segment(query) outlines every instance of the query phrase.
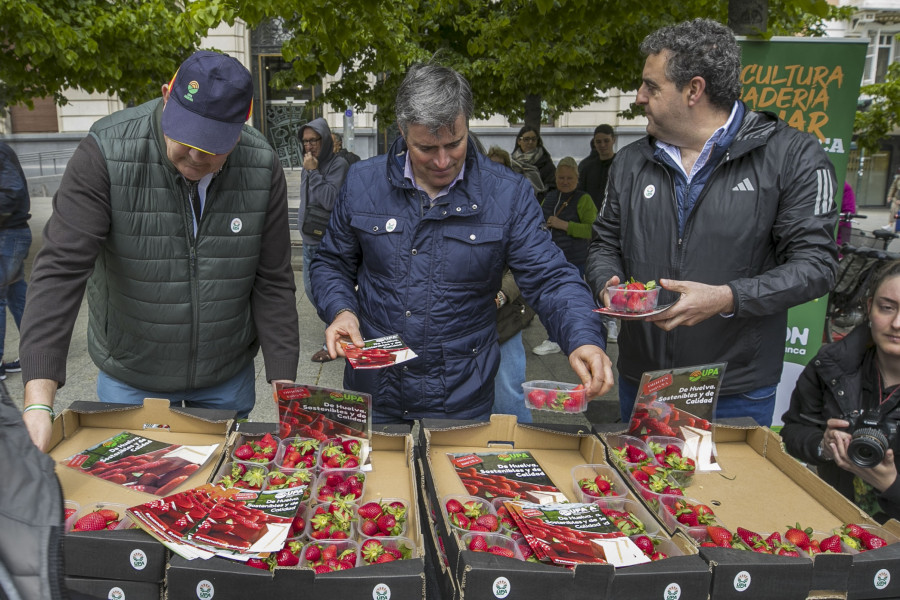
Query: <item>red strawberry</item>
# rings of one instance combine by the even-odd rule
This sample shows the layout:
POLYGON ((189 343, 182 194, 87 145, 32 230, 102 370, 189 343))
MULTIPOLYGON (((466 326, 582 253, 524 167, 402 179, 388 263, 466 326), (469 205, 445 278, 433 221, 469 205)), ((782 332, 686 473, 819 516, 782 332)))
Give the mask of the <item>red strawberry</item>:
POLYGON ((716 546, 725 547, 732 547, 731 541, 733 536, 729 530, 719 526, 707 526, 707 533, 710 539, 716 546))
POLYGON ((605 496, 611 492, 611 482, 606 476, 598 475, 594 480, 595 485, 596 485, 600 495, 605 496))
POLYGON ((640 535, 632 538, 634 542, 642 552, 647 555, 651 555, 654 551, 654 545, 652 539, 645 535, 640 535))
POLYGON ((546 391, 541 389, 535 389, 528 393, 528 400, 535 408, 539 409, 543 409, 548 400, 546 391))
POLYGON ((811 528, 803 529, 798 522, 792 527, 789 526, 784 535, 784 539, 788 541, 798 548, 805 550, 809 546, 810 540, 809 536, 812 532, 811 528))
POLYGON ((635 463, 642 463, 649 460, 649 458, 645 452, 639 448, 633 445, 629 444, 626 448, 626 454, 628 462, 635 463))
POLYGON ((390 553, 386 552, 377 558, 376 563, 378 564, 390 562, 397 560, 395 556, 390 553))
POLYGON ((504 556, 510 558, 515 558, 515 552, 511 549, 499 546, 492 546, 488 548, 488 552, 500 556, 504 556))
POLYGON ((92 531, 107 529, 107 520, 99 512, 95 511, 80 518, 74 523, 74 531, 92 531))
POLYGON ((377 524, 375 520, 370 519, 366 519, 361 521, 359 526, 360 532, 363 536, 369 537, 376 536, 380 531, 377 524))
MULTIPOLYGON (((381 505, 377 502, 369 502, 359 507, 358 512, 359 517, 363 519, 377 519, 383 512, 381 505)), ((455 500, 451 500, 452 502, 456 502, 455 500)), ((453 513, 457 511, 449 511, 453 513)))
POLYGON ((871 550, 883 547, 888 544, 884 538, 865 530, 860 536, 860 538, 863 543, 866 550, 871 550))
POLYGON ((251 558, 246 561, 246 565, 252 567, 259 569, 266 570, 270 569, 269 565, 266 561, 256 558, 251 558))
POLYGON ((842 553, 843 552, 840 535, 833 535, 822 540, 819 544, 820 551, 823 552, 842 553))
POLYGON ((488 546, 485 537, 481 535, 475 535, 470 538, 469 544, 469 550, 476 551, 486 551, 488 546))
POLYGON ((234 451, 234 455, 236 459, 243 460, 247 460, 251 458, 255 453, 252 447, 248 443, 240 446, 234 451))
POLYGON ((494 532, 499 529, 499 524, 498 520, 496 516, 492 514, 488 514, 477 517, 475 522, 480 526, 485 528, 489 531, 494 532))
POLYGON ((396 519, 393 515, 389 514, 384 514, 377 519, 377 525, 379 530, 384 533, 388 535, 392 535, 395 533, 394 530, 397 525, 396 519))
POLYGON ((299 562, 299 557, 294 554, 289 547, 285 546, 276 554, 276 564, 279 566, 296 566, 299 562))

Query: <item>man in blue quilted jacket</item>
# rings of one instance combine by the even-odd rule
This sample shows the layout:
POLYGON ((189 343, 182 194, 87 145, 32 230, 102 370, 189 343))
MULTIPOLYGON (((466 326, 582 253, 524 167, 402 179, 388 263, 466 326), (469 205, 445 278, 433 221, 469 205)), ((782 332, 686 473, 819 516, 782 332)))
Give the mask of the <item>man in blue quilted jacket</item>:
POLYGON ((542 226, 544 220, 528 180, 478 153, 466 126, 474 110, 470 84, 454 70, 432 64, 413 65, 398 89, 395 108, 401 135, 386 154, 358 163, 349 171, 310 273, 318 314, 327 323, 326 344, 332 357, 342 355, 339 337, 361 346, 363 340, 397 333, 419 357, 385 369, 355 370, 346 365, 344 384, 348 389, 373 394, 375 422, 402 422, 420 418, 489 419, 493 400, 493 380, 499 365, 496 294, 508 263, 526 300, 565 351, 589 398, 607 392, 613 384, 611 363, 605 352, 605 332, 588 288, 542 226))

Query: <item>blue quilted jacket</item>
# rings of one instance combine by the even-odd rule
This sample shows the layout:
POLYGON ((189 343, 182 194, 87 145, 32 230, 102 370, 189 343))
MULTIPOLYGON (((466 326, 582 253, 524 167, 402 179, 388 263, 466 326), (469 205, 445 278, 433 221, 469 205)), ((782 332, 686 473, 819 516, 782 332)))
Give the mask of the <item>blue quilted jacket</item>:
POLYGON ((493 380, 499 364, 495 296, 501 285, 504 263, 509 265, 525 299, 567 354, 584 343, 605 347, 605 333, 588 288, 542 226, 544 216, 527 179, 477 153, 470 137, 463 179, 431 207, 427 196, 404 177, 406 145, 399 137, 387 154, 352 165, 311 269, 313 293, 320 317, 329 324, 340 309, 350 308, 359 316, 364 339, 397 333, 419 357, 396 367, 354 371, 347 365, 344 384, 348 389, 372 394, 378 410, 400 419, 437 418, 472 418, 488 411, 493 399, 493 380))

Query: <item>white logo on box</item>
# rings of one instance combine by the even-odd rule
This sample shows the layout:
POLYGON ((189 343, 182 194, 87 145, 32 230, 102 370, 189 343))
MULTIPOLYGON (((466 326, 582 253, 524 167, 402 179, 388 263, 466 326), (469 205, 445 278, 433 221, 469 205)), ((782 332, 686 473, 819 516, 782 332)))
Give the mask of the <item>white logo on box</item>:
POLYGON ((663 600, 679 600, 681 596, 681 589, 679 584, 673 582, 665 588, 664 593, 663 600))
POLYGON ((131 552, 130 557, 130 562, 132 567, 136 570, 142 570, 146 567, 148 562, 146 554, 140 549, 136 549, 131 552))
POLYGON ((505 598, 509 595, 510 591, 510 583, 508 579, 501 576, 494 580, 493 586, 493 592, 495 597, 500 599, 505 598))
POLYGON ((749 588, 751 581, 751 577, 748 571, 741 571, 735 576, 733 584, 734 584, 734 589, 739 592, 743 592, 749 588))
POLYGON ((199 600, 211 600, 214 595, 214 588, 211 582, 207 580, 202 580, 197 584, 196 591, 196 595, 199 600))
POLYGON ((373 589, 372 596, 374 600, 389 600, 391 596, 391 591, 388 585, 382 583, 378 583, 373 589))
POLYGON ((109 591, 107 596, 108 600, 125 600, 125 595, 124 590, 118 587, 112 587, 109 591))
POLYGON ((881 590, 885 589, 889 585, 891 577, 890 572, 886 569, 882 569, 875 573, 874 580, 874 585, 876 589, 881 590))

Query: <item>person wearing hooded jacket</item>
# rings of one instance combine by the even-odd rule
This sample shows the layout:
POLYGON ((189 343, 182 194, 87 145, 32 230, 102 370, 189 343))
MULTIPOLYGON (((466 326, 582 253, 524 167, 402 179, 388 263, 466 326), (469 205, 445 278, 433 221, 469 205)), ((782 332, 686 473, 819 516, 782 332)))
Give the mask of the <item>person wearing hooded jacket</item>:
POLYGON ((740 50, 730 29, 709 19, 696 19, 650 33, 640 47, 646 58, 637 103, 645 107, 648 135, 620 151, 611 165, 603 210, 596 222, 586 270, 587 281, 602 304, 609 306, 608 287, 632 278, 643 283, 654 280, 662 286, 658 304, 676 303, 661 314, 622 322, 618 340, 619 395, 622 419, 628 422, 643 372, 727 362, 716 407, 716 418, 750 416, 764 426, 772 423, 776 389, 781 375, 788 308, 824 296, 833 286, 837 264, 834 234, 836 219, 834 168, 816 138, 791 127, 771 113, 751 111, 740 100, 740 50))
MULTIPOLYGON (((310 232, 310 228, 304 228, 307 215, 307 206, 314 206, 331 213, 349 168, 348 162, 342 157, 335 155, 332 134, 327 122, 322 118, 317 118, 300 128, 298 135, 303 149, 303 169, 301 173, 300 204, 298 214, 298 227, 301 233, 303 254, 303 279, 305 292, 311 303, 315 305, 310 277, 310 265, 318 250, 324 231, 319 234, 310 232)), ((329 362, 331 358, 324 346, 310 357, 313 362, 329 362)))

